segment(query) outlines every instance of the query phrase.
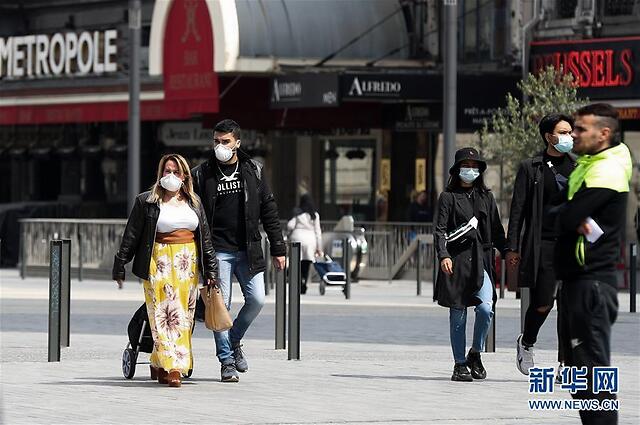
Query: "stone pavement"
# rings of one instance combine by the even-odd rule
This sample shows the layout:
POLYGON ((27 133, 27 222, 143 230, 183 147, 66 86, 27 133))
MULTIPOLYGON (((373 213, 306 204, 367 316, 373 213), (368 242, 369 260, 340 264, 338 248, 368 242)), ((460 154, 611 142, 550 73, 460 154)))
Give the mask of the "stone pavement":
MULTIPOLYGON (((118 291, 112 281, 72 281, 71 347, 62 349, 62 362, 47 363, 48 280, 40 278, 19 279, 16 270, 0 270, 1 402, 0 423, 116 423, 322 424, 326 423, 387 424, 579 424, 577 411, 533 412, 528 409, 527 399, 568 399, 568 394, 557 387, 553 395, 529 395, 527 379, 514 368, 514 341, 519 328, 519 304, 511 293, 497 304, 497 352, 482 355, 489 377, 483 382, 451 383, 452 358, 448 340, 448 311, 431 302, 430 283, 425 283, 425 295, 416 298, 414 281, 364 281, 353 286, 351 301, 346 301, 338 290, 319 297, 316 284, 302 300, 301 361, 287 361, 287 351, 274 350, 274 309, 272 292, 262 313, 245 338, 244 345, 251 367, 238 384, 221 384, 211 334, 199 323, 194 334, 195 373, 180 389, 165 388, 149 380, 147 365, 139 365, 134 380, 123 379, 119 360, 127 342, 126 325, 143 298, 138 282, 125 282, 125 289, 118 291)), ((613 364, 620 367, 620 424, 640 423, 640 315, 628 313, 628 294, 620 294, 621 311, 613 333, 613 364)), ((536 359, 539 366, 555 366, 555 313, 551 314, 536 347, 536 359)), ((234 294, 234 311, 241 298, 234 294)), ((470 339, 472 319, 467 330, 470 339)))

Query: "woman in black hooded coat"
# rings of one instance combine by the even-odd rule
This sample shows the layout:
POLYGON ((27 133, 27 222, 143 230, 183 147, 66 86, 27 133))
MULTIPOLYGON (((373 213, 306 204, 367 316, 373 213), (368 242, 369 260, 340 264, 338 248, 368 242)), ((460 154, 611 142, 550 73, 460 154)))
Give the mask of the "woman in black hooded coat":
POLYGON ((495 284, 494 247, 504 254, 506 244, 504 228, 501 223, 495 199, 484 183, 483 176, 486 165, 474 148, 463 148, 456 152, 454 165, 450 169, 450 179, 447 187, 438 200, 436 223, 434 233, 437 253, 440 264, 434 295, 439 304, 450 309, 450 337, 455 362, 452 381, 470 381, 487 377, 479 355, 483 349, 493 315, 493 308, 496 299, 495 284), (469 306, 474 306, 476 314, 472 347, 466 357, 466 313, 469 306))

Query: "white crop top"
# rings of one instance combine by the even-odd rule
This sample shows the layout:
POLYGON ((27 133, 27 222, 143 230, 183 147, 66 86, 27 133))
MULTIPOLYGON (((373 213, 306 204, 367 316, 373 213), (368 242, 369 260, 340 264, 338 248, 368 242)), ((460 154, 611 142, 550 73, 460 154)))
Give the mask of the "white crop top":
POLYGON ((168 233, 180 229, 185 229, 193 231, 198 227, 199 220, 195 212, 188 204, 184 203, 178 206, 162 203, 160 203, 160 212, 157 224, 157 232, 162 233, 168 233))

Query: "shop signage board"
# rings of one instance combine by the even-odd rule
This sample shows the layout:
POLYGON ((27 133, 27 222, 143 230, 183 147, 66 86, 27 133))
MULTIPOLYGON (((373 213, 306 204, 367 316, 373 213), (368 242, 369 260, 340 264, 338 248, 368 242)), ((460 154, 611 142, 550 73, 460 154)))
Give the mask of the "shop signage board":
POLYGON ((476 75, 466 75, 458 79, 457 129, 474 130, 478 130, 482 128, 484 120, 489 120, 493 114, 500 108, 505 108, 507 104, 506 99, 507 94, 511 94, 514 98, 520 98, 522 92, 516 87, 521 78, 519 74, 508 75, 500 74, 480 74, 476 75))
POLYGON ((0 37, 0 78, 15 79, 56 77, 61 76, 81 76, 117 72, 117 45, 118 31, 113 29, 103 31, 59 32, 52 35, 36 34, 21 36, 0 37))
POLYGON ((270 90, 270 105, 271 109, 288 108, 339 107, 338 86, 338 78, 337 74, 326 74, 301 74, 277 76, 271 79, 270 90))
POLYGON ((203 128, 201 122, 167 122, 160 125, 158 131, 158 138, 167 146, 212 146, 213 142, 213 129, 203 128))
POLYGON ((214 54, 213 32, 208 8, 205 0, 175 0, 171 4, 164 36, 163 57, 163 77, 165 97, 168 100, 199 99, 211 102, 211 107, 196 112, 217 112, 218 106, 218 79, 213 70, 214 54))
POLYGON ((640 36, 634 37, 608 38, 583 40, 566 40, 531 42, 530 68, 535 74, 548 66, 552 66, 565 72, 573 74, 579 86, 579 95, 594 99, 637 99, 640 95, 640 36))
POLYGON ((405 74, 397 73, 345 73, 340 76, 340 92, 342 100, 357 101, 373 100, 378 101, 401 101, 441 99, 442 77, 433 75, 410 73, 405 74))

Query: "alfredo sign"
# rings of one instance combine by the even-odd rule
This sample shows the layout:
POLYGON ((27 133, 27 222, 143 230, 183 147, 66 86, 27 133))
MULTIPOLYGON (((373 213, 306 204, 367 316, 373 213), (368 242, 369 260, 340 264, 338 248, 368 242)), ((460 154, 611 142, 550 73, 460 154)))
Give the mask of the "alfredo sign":
POLYGON ((434 90, 434 85, 430 84, 432 77, 425 74, 412 74, 366 73, 358 74, 347 73, 340 75, 340 91, 343 100, 365 100, 390 101, 427 100, 441 97, 440 90, 434 90))
POLYGON ((0 36, 0 78, 17 79, 28 77, 47 77, 65 75, 83 75, 108 73, 117 71, 116 57, 117 53, 117 30, 113 29, 102 31, 85 31, 78 33, 69 32, 50 35, 36 35, 16 36, 4 38, 0 36))

